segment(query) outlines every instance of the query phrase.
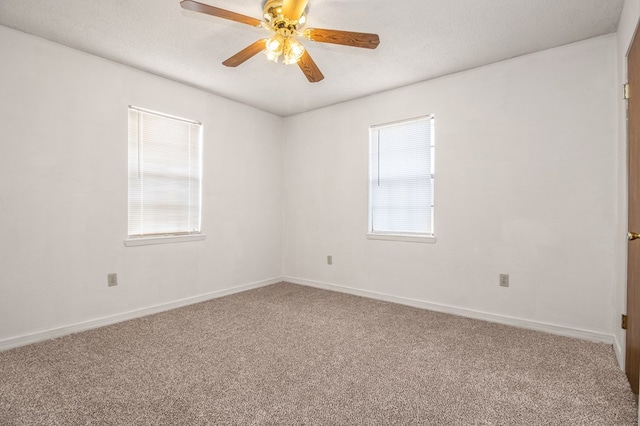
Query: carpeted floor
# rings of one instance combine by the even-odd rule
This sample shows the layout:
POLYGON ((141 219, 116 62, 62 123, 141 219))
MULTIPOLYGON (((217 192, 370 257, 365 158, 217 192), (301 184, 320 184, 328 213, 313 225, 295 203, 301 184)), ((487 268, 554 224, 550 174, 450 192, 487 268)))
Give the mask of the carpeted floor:
POLYGON ((0 425, 194 425, 219 424, 318 424, 329 425, 368 424, 491 425, 636 425, 637 405, 623 373, 618 368, 611 346, 521 329, 285 283, 270 286, 110 326, 0 353, 0 425))

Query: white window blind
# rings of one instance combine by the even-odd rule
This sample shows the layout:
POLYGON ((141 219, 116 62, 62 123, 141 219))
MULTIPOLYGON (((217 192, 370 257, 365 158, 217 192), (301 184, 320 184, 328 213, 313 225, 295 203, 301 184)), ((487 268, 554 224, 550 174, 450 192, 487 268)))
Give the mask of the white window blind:
POLYGON ((433 159, 434 149, 434 116, 428 116, 395 123, 372 126, 370 130, 370 183, 369 206, 369 234, 391 234, 425 236, 433 236, 433 193, 434 163, 433 159))
POLYGON ((169 116, 134 107, 129 107, 128 115, 128 237, 138 237, 164 235, 181 235, 199 233, 201 218, 201 123, 169 116))

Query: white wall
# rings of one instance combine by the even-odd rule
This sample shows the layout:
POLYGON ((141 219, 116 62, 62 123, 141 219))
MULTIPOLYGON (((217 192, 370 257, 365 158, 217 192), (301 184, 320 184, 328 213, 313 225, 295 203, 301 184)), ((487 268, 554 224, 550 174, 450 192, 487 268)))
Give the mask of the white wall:
POLYGON ((501 317, 586 332, 601 339, 613 338, 620 302, 620 282, 621 172, 618 106, 619 82, 616 76, 616 36, 611 35, 515 59, 284 119, 194 89, 0 26, 0 205, 0 260, 0 348, 31 333, 122 316, 128 312, 274 281, 283 276, 297 282, 459 309, 460 313, 489 313, 493 319, 501 317), (126 248, 122 242, 126 235, 126 105, 132 104, 202 121, 205 125, 204 242, 126 248), (367 240, 367 126, 430 113, 437 115, 436 245, 367 240), (111 289, 105 285, 108 272, 118 272, 120 285, 111 289), (512 285, 507 289, 498 286, 498 273, 510 273, 512 285), (277 138, 282 124, 289 137, 282 146, 277 138), (326 255, 334 255, 334 265, 326 266, 326 255))
POLYGON ((616 56, 616 36, 610 35, 522 57, 284 119, 289 137, 284 149, 284 213, 285 217, 284 274, 293 281, 396 300, 440 305, 462 313, 490 313, 491 319, 508 318, 590 332, 597 339, 612 341, 615 268, 618 143, 616 56), (367 196, 368 126, 433 113, 436 117, 436 244, 365 240, 367 225, 367 196), (498 287, 498 273, 510 273, 510 288, 498 287), (333 266, 326 265, 326 255, 333 255, 333 266))
POLYGON ((0 26, 0 233, 0 347, 22 342, 25 335, 99 319, 246 285, 259 284, 281 276, 282 203, 281 198, 281 144, 275 137, 281 118, 210 94, 0 26), (127 108, 130 104, 204 122, 203 232, 208 235, 206 241, 126 248, 123 244, 127 231, 127 108), (107 273, 118 272, 119 286, 107 288, 107 273))
MULTIPOLYGON (((618 141, 617 184, 619 197, 617 207, 617 238, 616 251, 618 260, 616 269, 614 323, 619 323, 621 314, 626 312, 626 253, 627 244, 626 237, 628 220, 627 215, 627 166, 626 161, 627 145, 626 122, 626 102, 618 95, 618 141)), ((619 89, 627 81, 626 56, 640 17, 640 0, 626 0, 617 31, 617 59, 618 85, 619 89)), ((625 337, 625 332, 618 326, 614 326, 616 353, 620 364, 624 369, 625 337)))

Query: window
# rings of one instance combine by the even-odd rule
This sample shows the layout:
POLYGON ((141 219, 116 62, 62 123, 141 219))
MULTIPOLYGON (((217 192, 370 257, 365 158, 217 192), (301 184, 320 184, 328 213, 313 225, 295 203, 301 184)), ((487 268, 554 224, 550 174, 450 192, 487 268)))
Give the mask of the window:
POLYGON ((130 106, 128 112, 128 241, 141 237, 160 237, 196 235, 200 233, 201 221, 201 146, 202 124, 197 122, 170 116, 130 106))
POLYGON ((370 127, 369 196, 369 229, 367 234, 369 238, 431 242, 435 242, 433 218, 434 214, 434 116, 428 116, 370 127))

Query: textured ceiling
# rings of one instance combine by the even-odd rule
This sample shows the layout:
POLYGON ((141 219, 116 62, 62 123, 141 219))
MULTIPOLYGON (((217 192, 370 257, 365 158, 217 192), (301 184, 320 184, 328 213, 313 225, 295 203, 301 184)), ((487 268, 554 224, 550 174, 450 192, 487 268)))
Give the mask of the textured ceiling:
MULTIPOLYGON (((258 55, 237 68, 225 68, 221 62, 266 34, 267 30, 184 10, 176 0, 0 0, 0 24, 162 76, 283 116, 310 110, 513 57, 605 34, 615 32, 624 0, 309 0, 308 27, 379 33, 381 44, 376 50, 364 49, 302 41, 325 76, 323 81, 310 85, 297 66, 286 66, 268 61, 264 55, 258 55)), ((261 0, 199 0, 205 3, 257 18, 261 16, 261 0)))

